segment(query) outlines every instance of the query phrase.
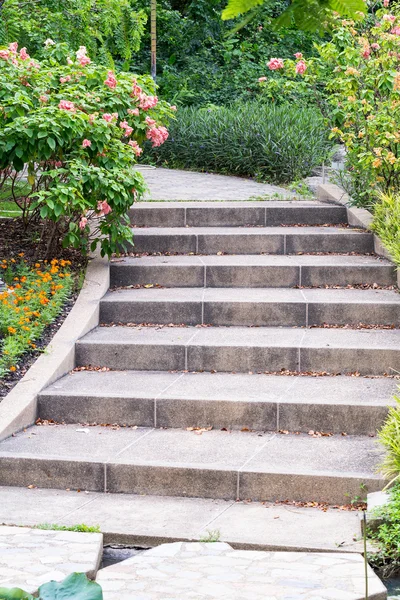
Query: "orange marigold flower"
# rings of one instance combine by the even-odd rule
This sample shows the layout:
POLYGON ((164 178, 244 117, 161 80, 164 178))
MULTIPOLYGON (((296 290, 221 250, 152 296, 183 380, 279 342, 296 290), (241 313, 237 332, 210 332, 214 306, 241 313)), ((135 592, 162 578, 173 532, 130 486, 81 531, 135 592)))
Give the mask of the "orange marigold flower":
POLYGON ((8 328, 8 332, 11 334, 14 334, 18 331, 13 327, 9 326, 8 328))
POLYGON ((15 366, 11 366, 9 370, 13 372, 17 371, 16 370, 16 367, 15 366))

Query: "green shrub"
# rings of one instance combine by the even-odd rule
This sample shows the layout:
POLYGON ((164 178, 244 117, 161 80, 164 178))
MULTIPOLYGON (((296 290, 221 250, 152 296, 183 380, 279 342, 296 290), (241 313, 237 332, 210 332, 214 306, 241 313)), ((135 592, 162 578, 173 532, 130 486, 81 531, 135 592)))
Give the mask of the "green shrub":
POLYGON ((379 431, 378 436, 380 443, 384 446, 386 453, 381 466, 382 473, 386 478, 392 480, 400 478, 400 397, 395 395, 396 405, 389 408, 389 412, 385 422, 379 431))
POLYGON ((400 484, 396 484, 390 491, 390 498, 388 504, 375 510, 375 516, 382 519, 382 523, 374 530, 368 530, 368 538, 376 544, 376 549, 368 555, 368 560, 371 566, 378 571, 381 576, 385 578, 395 575, 400 571, 400 484))
POLYGON ((222 107, 199 108, 191 107, 179 109, 176 121, 170 127, 170 139, 160 148, 149 149, 158 164, 165 164, 172 167, 256 177, 261 180, 283 183, 301 179, 307 176, 328 157, 331 147, 322 117, 315 109, 301 108, 294 106, 273 106, 254 102, 222 107))
POLYGON ((372 227, 382 241, 385 246, 391 254, 395 263, 400 267, 400 194, 381 194, 378 200, 374 206, 374 219, 372 227))

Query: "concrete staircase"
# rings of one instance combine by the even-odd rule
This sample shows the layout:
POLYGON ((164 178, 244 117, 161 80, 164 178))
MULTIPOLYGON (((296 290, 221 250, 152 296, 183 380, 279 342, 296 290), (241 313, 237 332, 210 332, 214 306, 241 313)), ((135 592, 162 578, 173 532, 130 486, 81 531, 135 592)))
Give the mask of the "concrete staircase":
POLYGON ((373 435, 385 418, 397 380, 387 376, 400 372, 400 297, 396 289, 394 265, 374 255, 372 234, 349 228, 344 207, 313 202, 143 202, 131 211, 135 245, 130 255, 111 260, 111 288, 101 302, 100 325, 76 344, 76 370, 40 393, 38 417, 64 425, 32 428, 0 444, 0 485, 79 489, 125 494, 261 501, 312 501, 343 505, 384 485, 376 469, 381 454, 373 435))

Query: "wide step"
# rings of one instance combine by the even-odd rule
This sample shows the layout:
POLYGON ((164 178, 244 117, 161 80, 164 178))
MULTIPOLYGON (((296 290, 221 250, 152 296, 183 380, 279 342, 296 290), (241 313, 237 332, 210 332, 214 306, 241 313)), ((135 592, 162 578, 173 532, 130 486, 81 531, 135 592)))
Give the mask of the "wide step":
POLYGON ((0 485, 8 485, 79 489, 107 492, 233 499, 315 501, 331 503, 348 503, 352 497, 379 489, 383 482, 374 472, 381 455, 373 438, 351 436, 313 437, 307 434, 289 435, 244 432, 208 431, 200 435, 196 432, 177 429, 115 429, 108 427, 90 427, 83 430, 75 425, 32 427, 0 443, 0 485))
POLYGON ((137 202, 130 211, 130 218, 133 225, 143 227, 184 227, 189 226, 193 227, 260 226, 272 226, 300 224, 312 225, 335 224, 347 224, 347 215, 345 207, 320 203, 312 201, 249 201, 245 202, 137 202))
POLYGON ((339 256, 331 255, 261 255, 224 255, 220 256, 161 256, 125 257, 112 259, 110 272, 111 286, 126 286, 138 284, 156 284, 166 287, 290 287, 300 286, 313 287, 330 285, 339 286, 371 284, 382 286, 390 286, 395 284, 396 272, 393 264, 379 257, 344 255, 339 256))
POLYGON ((217 327, 114 327, 98 327, 76 343, 76 363, 81 366, 91 365, 107 367, 118 370, 168 370, 243 372, 272 372, 284 370, 306 372, 352 373, 356 371, 368 375, 397 374, 400 370, 400 330, 300 329, 275 328, 217 327))
POLYGON ((100 319, 102 323, 168 323, 192 325, 203 324, 226 326, 238 325, 249 326, 282 326, 287 327, 298 326, 303 327, 320 326, 324 324, 335 325, 358 324, 399 326, 400 322, 400 294, 390 290, 291 289, 279 288, 262 289, 258 288, 212 288, 206 289, 192 288, 141 288, 110 292, 102 299, 100 307, 100 319))
POLYGON ((186 254, 191 253, 209 255, 221 253, 232 254, 281 254, 285 255, 303 253, 335 253, 339 254, 354 253, 364 254, 374 252, 373 235, 369 233, 347 228, 333 227, 291 227, 216 227, 138 228, 133 230, 134 237, 133 241, 135 253, 167 253, 186 254))
POLYGON ((68 423, 108 423, 132 426, 177 428, 204 427, 277 431, 281 430, 307 432, 311 430, 337 433, 358 434, 374 434, 387 415, 387 405, 395 403, 391 399, 396 389, 396 380, 384 378, 340 377, 299 377, 217 373, 179 373, 123 371, 110 372, 80 371, 66 376, 40 393, 38 400, 38 414, 42 419, 68 423))

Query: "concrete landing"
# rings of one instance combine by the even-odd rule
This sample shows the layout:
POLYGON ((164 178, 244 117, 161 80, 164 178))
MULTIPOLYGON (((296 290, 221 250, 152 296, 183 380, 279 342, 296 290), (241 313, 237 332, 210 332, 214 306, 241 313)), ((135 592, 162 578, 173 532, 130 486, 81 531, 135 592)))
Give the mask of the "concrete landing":
MULTIPOLYGON (((365 600, 364 562, 361 555, 335 554, 276 553, 270 552, 237 551, 224 543, 175 543, 161 546, 99 571, 97 580, 103 588, 104 600, 160 600, 190 599, 195 600, 286 600, 365 600)), ((387 596, 385 587, 369 567, 368 569, 369 600, 385 600, 387 596)))
POLYGON ((362 551, 360 523, 357 512, 329 508, 325 511, 318 508, 298 507, 292 505, 251 502, 253 503, 210 499, 119 494, 94 493, 33 488, 0 487, 0 523, 19 525, 36 525, 46 522, 70 526, 83 523, 89 526, 99 526, 106 544, 125 544, 136 546, 152 546, 175 541, 197 541, 208 536, 210 531, 219 533, 219 539, 241 549, 276 550, 353 553, 362 551))
POLYGON ((285 199, 292 198, 294 194, 283 188, 278 186, 256 182, 250 179, 213 174, 160 168, 146 168, 142 166, 136 167, 143 175, 149 187, 149 192, 144 199, 149 200, 215 201, 250 200, 257 196, 272 195, 278 195, 285 199))
MULTIPOLYGON (((8 588, 19 587, 30 593, 35 593, 40 585, 51 580, 61 581, 67 576, 75 572, 83 572, 90 578, 94 578, 101 561, 103 546, 103 534, 33 529, 22 527, 8 527, 0 526, 0 588, 4 587, 8 588)), ((23 504, 23 494, 14 497, 14 507, 23 504)), ((1 494, 1 510, 4 510, 3 501, 7 499, 1 494)), ((34 502, 31 506, 32 513, 36 512, 36 507, 34 502)))

